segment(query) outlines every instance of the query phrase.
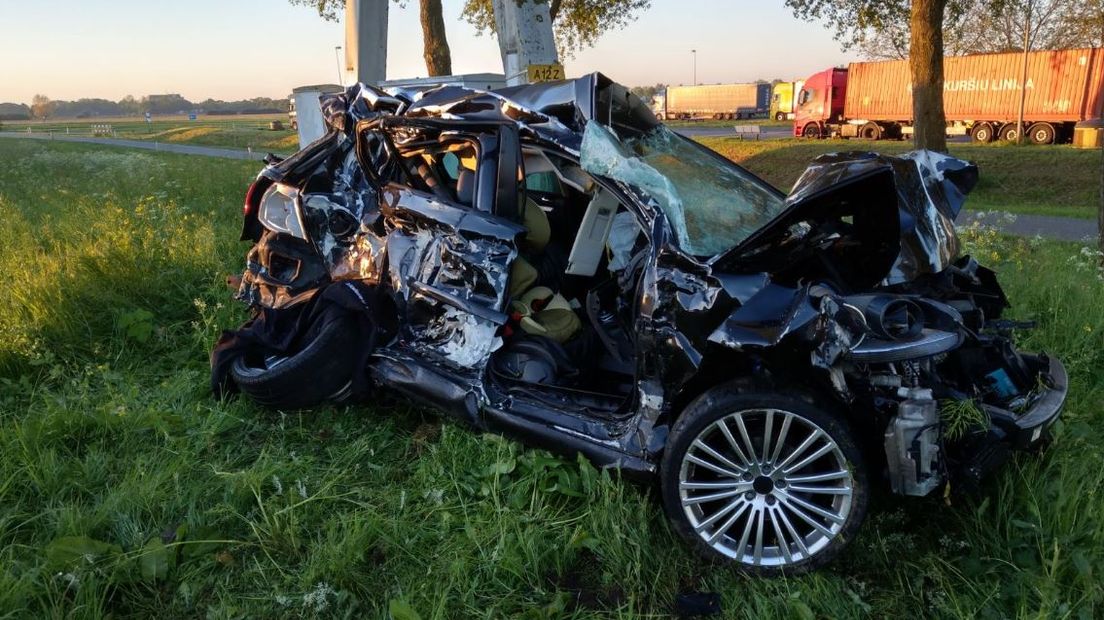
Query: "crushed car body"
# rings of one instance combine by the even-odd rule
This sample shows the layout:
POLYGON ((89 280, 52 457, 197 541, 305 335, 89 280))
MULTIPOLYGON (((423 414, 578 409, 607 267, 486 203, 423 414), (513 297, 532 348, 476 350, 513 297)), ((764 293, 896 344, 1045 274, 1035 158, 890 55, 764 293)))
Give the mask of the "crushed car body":
POLYGON ((667 129, 635 96, 598 73, 581 78, 485 92, 450 86, 421 91, 381 90, 359 84, 321 101, 330 132, 288 159, 271 158, 246 195, 242 239, 253 242, 237 296, 255 310, 251 322, 224 335, 211 357, 216 395, 239 389, 263 404, 286 409, 383 393, 405 396, 449 414, 478 429, 501 432, 560 453, 581 453, 600 465, 659 480, 664 507, 676 531, 702 552, 764 575, 809 570, 836 555, 862 522, 870 487, 921 497, 948 483, 972 487, 1016 450, 1040 447, 1061 410, 1067 390, 1066 373, 1057 358, 1017 351, 1011 333, 1025 325, 1000 318, 1008 303, 994 273, 960 251, 953 224, 979 174, 974 164, 923 150, 896 157, 862 152, 826 154, 813 161, 787 196, 721 156, 667 129), (946 416, 966 416, 965 431, 947 432, 946 416))

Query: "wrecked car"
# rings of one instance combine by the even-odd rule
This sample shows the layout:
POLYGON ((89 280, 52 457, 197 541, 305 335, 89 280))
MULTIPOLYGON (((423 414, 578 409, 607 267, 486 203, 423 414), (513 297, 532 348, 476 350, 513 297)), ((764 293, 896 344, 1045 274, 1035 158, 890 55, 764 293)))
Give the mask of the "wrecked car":
POLYGON ((237 296, 254 310, 250 322, 224 334, 212 355, 212 385, 217 395, 239 390, 265 406, 292 409, 383 394, 410 397, 478 429, 503 433, 552 451, 583 455, 604 467, 658 482, 663 507, 675 531, 702 553, 763 575, 803 572, 832 560, 857 533, 874 488, 921 497, 949 485, 972 487, 1016 451, 1043 445, 1066 397, 1067 375, 1057 358, 1017 351, 1011 331, 1024 326, 1000 317, 1009 304, 993 272, 960 252, 952 223, 978 177, 975 165, 925 150, 897 157, 865 153, 837 153, 816 158, 787 195, 723 157, 665 127, 634 95, 598 73, 581 78, 484 92, 451 86, 420 91, 380 90, 361 84, 321 100, 329 133, 285 160, 271 157, 245 196, 242 239, 253 242, 237 296))

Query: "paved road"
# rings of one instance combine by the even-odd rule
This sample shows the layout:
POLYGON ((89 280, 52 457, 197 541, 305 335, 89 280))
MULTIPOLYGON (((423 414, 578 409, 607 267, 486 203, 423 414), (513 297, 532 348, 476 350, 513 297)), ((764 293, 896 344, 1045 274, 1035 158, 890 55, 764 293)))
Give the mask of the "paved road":
POLYGON ((256 152, 249 150, 166 143, 138 140, 70 136, 41 133, 13 132, 0 132, 0 138, 30 139, 88 143, 150 150, 183 154, 196 155, 234 159, 255 160, 262 160, 266 152, 256 152))
MULTIPOLYGON (((673 128, 676 132, 688 137, 706 137, 729 136, 734 138, 735 134, 732 126, 718 127, 707 127, 679 126, 673 128)), ((788 126, 760 126, 761 139, 775 139, 792 137, 792 127, 788 126)), ((750 139, 754 140, 756 138, 752 137, 750 139)))
MULTIPOLYGON (((1036 215, 1017 215, 1014 222, 995 224, 1001 231, 1021 236, 1032 237, 1037 235, 1046 238, 1068 241, 1095 241, 1098 233, 1096 220, 1036 215)), ((975 220, 979 219, 976 212, 965 211, 959 215, 957 222, 960 226, 967 225, 975 220)), ((983 222, 988 221, 992 224, 992 218, 984 218, 983 222)))
MULTIPOLYGON (((89 143, 222 158, 261 160, 265 153, 235 149, 151 142, 147 141, 55 135, 51 138, 50 134, 29 134, 25 132, 0 132, 0 138, 34 139, 89 143)), ((1079 241, 1096 238, 1097 228, 1095 220, 1033 215, 1019 215, 1014 223, 1000 223, 1000 228, 1006 232, 1023 236, 1038 236, 1067 241, 1079 241)), ((731 128, 704 127, 700 128, 680 128, 677 130, 685 135, 731 135, 731 128), (708 132, 692 134, 687 131, 708 132)), ((960 215, 958 224, 966 225, 978 218, 975 213, 967 211, 960 215)), ((780 131, 785 134, 789 131, 784 127, 764 127, 764 136, 780 131)))

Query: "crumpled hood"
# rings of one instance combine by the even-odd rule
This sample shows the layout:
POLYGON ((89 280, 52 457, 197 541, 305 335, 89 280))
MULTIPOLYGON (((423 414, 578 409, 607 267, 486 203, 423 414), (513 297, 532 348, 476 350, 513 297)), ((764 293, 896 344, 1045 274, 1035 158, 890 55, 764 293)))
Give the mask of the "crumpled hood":
POLYGON ((870 239, 897 246, 885 248, 884 261, 873 257, 866 267, 885 273, 868 274, 886 286, 910 281, 925 273, 939 273, 952 263, 960 249, 953 223, 978 179, 978 170, 975 164, 936 152, 922 150, 896 156, 865 152, 830 153, 816 158, 796 182, 786 200, 787 206, 777 217, 723 257, 721 262, 762 251, 772 245, 801 244, 802 238, 813 241, 818 224, 841 214, 840 205, 850 205, 846 215, 853 221, 855 230, 864 230, 870 239))

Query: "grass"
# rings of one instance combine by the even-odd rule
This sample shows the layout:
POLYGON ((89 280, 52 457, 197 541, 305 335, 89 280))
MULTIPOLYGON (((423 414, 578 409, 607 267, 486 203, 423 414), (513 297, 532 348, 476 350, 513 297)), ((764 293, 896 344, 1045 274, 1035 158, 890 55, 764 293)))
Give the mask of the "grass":
MULTIPOLYGON (((1096 217, 1099 199, 1098 178, 1102 163, 1100 150, 1078 150, 1066 145, 1054 146, 950 143, 950 154, 978 163, 981 173, 980 182, 969 198, 968 207, 977 210, 1000 210, 1023 214, 1033 214, 1092 219, 1096 217)), ((751 141, 728 137, 698 137, 698 141, 732 159, 778 187, 788 191, 812 158, 825 153, 852 150, 872 150, 892 154, 905 152, 912 149, 910 142, 868 142, 856 140, 834 140, 810 141, 794 139, 751 141)))
POLYGON ((1104 432, 1099 405, 1104 393, 1104 293, 1089 256, 1074 245, 1023 241, 974 232, 966 235, 972 251, 1000 269, 1017 317, 1040 321, 1022 344, 1061 354, 1071 373, 1072 393, 1054 445, 1041 456, 1020 455, 974 498, 875 499, 867 524, 841 561, 815 575, 771 581, 751 579, 696 559, 666 526, 653 491, 619 481, 578 462, 554 458, 493 436, 479 436, 410 405, 391 403, 290 414, 262 412, 243 400, 213 401, 208 390, 207 352, 221 329, 245 318, 221 281, 241 268, 245 247, 236 241, 240 200, 257 164, 69 144, 2 140, 0 175, 0 270, 5 276, 0 322, 0 615, 15 617, 384 617, 458 618, 667 617, 680 590, 719 591, 726 618, 863 618, 872 617, 1094 618, 1104 613, 1104 494, 1104 432))
POLYGON ((30 131, 38 133, 52 133, 56 135, 92 136, 92 124, 110 124, 114 132, 112 137, 128 139, 209 146, 272 151, 285 154, 293 153, 298 147, 297 133, 291 131, 287 115, 269 115, 201 116, 201 120, 191 121, 185 116, 159 116, 149 124, 139 117, 80 119, 66 119, 54 121, 13 121, 4 123, 3 131, 30 131), (286 129, 274 130, 269 129, 269 123, 275 120, 282 121, 286 129))

